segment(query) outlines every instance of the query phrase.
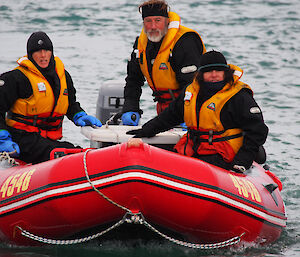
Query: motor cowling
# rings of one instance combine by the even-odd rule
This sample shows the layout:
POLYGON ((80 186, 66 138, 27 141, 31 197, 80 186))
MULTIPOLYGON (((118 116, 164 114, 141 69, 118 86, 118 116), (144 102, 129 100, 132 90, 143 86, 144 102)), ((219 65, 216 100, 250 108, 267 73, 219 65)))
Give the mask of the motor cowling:
MULTIPOLYGON (((121 112, 124 102, 123 92, 124 90, 124 81, 116 80, 110 80, 105 82, 100 86, 98 95, 96 111, 96 117, 104 124, 113 116, 116 114, 121 112)), ((121 122, 117 119, 113 119, 115 120, 110 121, 110 124, 118 124, 121 122)))

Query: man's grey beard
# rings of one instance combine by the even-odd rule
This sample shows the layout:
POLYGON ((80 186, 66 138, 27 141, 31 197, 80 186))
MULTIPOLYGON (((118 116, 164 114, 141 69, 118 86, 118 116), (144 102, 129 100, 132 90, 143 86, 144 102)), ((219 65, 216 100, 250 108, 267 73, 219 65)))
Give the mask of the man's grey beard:
POLYGON ((148 40, 152 41, 153 42, 160 42, 161 40, 166 34, 168 30, 168 29, 167 25, 163 31, 158 30, 159 34, 158 36, 151 36, 149 32, 146 32, 146 34, 148 38, 148 40))

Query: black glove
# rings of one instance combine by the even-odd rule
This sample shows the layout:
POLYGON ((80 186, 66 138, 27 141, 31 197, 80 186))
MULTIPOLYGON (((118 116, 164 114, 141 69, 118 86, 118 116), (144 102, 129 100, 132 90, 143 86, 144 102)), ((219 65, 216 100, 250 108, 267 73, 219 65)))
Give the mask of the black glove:
POLYGON ((134 138, 138 138, 147 137, 149 138, 155 136, 155 134, 152 134, 148 133, 143 129, 134 129, 136 130, 131 130, 126 132, 126 134, 130 135, 134 135, 133 139, 134 138))
POLYGON ((247 170, 251 168, 253 161, 253 160, 255 156, 252 152, 248 151, 241 151, 242 147, 238 152, 234 158, 233 162, 231 163, 232 167, 231 169, 236 172, 243 173, 247 170))
POLYGON ((117 113, 112 117, 112 119, 111 124, 114 125, 119 125, 121 121, 121 117, 123 113, 122 111, 117 113))

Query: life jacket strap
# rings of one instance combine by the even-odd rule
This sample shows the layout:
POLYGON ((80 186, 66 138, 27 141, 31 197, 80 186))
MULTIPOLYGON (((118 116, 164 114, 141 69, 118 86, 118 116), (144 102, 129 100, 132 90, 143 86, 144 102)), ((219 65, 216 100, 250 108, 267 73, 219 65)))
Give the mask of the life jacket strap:
POLYGON ((7 118, 15 121, 21 123, 31 126, 33 126, 43 130, 56 130, 62 127, 62 122, 64 117, 63 115, 54 117, 53 116, 47 117, 39 117, 38 115, 28 116, 23 115, 11 112, 10 110, 7 114, 7 118), (59 121, 59 124, 55 125, 49 124, 52 123, 56 122, 59 121))
POLYGON ((203 142, 207 142, 211 145, 215 142, 229 141, 229 140, 241 137, 243 136, 243 133, 234 134, 229 136, 220 137, 214 138, 214 135, 222 135, 225 131, 226 130, 220 131, 215 131, 211 130, 207 131, 201 131, 189 130, 188 132, 195 143, 196 141, 198 146, 199 146, 199 144, 203 142), (208 135, 208 138, 200 138, 200 136, 205 136, 203 135, 208 135))
POLYGON ((152 96, 154 96, 154 102, 165 103, 173 101, 181 90, 182 89, 178 89, 172 90, 173 89, 169 89, 167 90, 159 90, 153 91, 152 96))

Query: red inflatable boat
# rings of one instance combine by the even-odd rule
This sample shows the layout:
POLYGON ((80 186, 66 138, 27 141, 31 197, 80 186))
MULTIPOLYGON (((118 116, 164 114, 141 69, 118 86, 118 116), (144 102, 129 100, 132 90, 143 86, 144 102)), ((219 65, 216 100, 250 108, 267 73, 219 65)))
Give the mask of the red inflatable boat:
POLYGON ((255 163, 244 175, 222 169, 190 157, 187 157, 143 143, 135 145, 122 143, 113 146, 67 155, 36 165, 19 165, 1 170, 0 183, 0 240, 21 245, 34 245, 36 241, 57 244, 83 242, 100 236, 127 221, 143 224, 156 233, 176 243, 197 248, 211 246, 215 248, 240 242, 252 242, 262 244, 273 242, 280 236, 282 228, 286 226, 285 207, 280 194, 281 184, 278 178, 255 163), (72 238, 82 231, 92 231, 101 226, 106 229, 89 237, 82 238, 76 241, 72 238), (173 231, 181 238, 170 238, 166 231, 173 231))

